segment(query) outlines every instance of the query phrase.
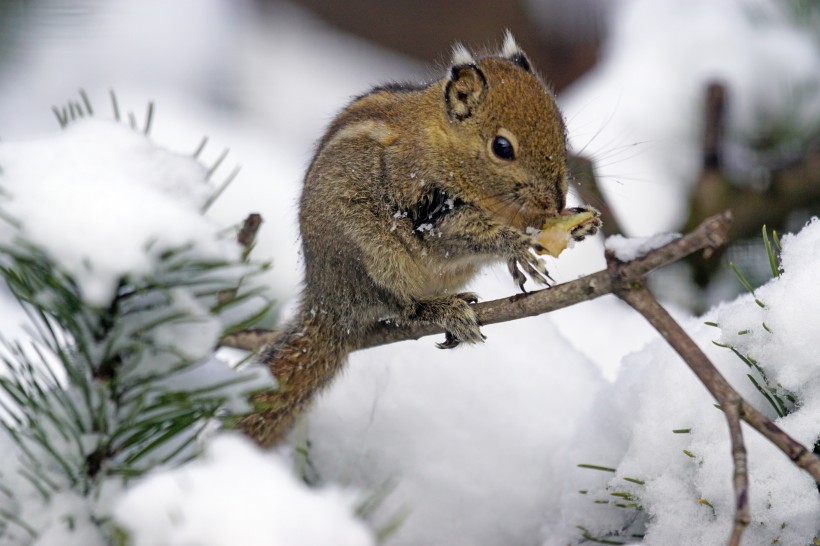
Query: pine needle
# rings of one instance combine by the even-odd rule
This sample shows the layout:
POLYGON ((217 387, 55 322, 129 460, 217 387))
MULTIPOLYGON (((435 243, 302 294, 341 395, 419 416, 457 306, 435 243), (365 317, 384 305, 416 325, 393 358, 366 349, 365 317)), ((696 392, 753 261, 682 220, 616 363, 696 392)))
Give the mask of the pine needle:
POLYGON ((91 103, 87 94, 84 89, 81 88, 78 90, 86 110, 89 116, 93 116, 94 112, 91 103))
POLYGON ((153 119, 154 109, 154 103, 151 101, 149 101, 147 107, 146 118, 145 122, 144 131, 143 131, 145 135, 149 135, 151 128, 153 119))
POLYGON ((121 118, 120 117, 120 112, 115 92, 110 88, 109 94, 112 104, 112 110, 114 117, 115 121, 119 122, 121 118))

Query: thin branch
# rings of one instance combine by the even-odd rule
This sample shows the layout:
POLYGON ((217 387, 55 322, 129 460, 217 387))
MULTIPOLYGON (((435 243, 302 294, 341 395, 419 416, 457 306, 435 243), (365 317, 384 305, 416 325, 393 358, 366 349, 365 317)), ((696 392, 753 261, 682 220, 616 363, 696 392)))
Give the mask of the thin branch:
POLYGON ((748 472, 747 453, 743 441, 740 417, 740 400, 733 397, 732 402, 723 407, 729 427, 734 471, 733 476, 733 484, 735 495, 735 515, 731 538, 728 546, 739 546, 741 538, 751 519, 748 503, 748 472))
MULTIPOLYGON (((613 264, 610 268, 572 281, 534 292, 476 304, 474 308, 481 324, 486 325, 539 315, 615 292, 616 286, 625 285, 641 280, 654 270, 703 249, 707 255, 725 242, 732 215, 726 212, 708 219, 690 233, 633 261, 613 264)), ((443 333, 443 329, 430 325, 398 326, 381 323, 359 348, 366 348, 409 339, 417 339, 424 336, 443 333)))
MULTIPOLYGON (((655 269, 676 261, 692 253, 703 250, 707 255, 724 243, 732 219, 730 213, 726 212, 707 219, 692 232, 631 262, 619 263, 615 271, 603 270, 572 281, 541 290, 476 304, 474 308, 481 324, 486 325, 543 314, 612 293, 615 287, 614 279, 623 284, 639 280, 655 269)), ((375 326, 370 334, 357 349, 363 349, 406 340, 414 340, 425 336, 445 333, 439 326, 421 324, 409 326, 383 322, 375 326)), ((277 337, 278 332, 262 329, 245 330, 225 338, 222 345, 248 350, 258 350, 277 337)))
POLYGON ((784 452, 797 466, 807 471, 820 484, 820 458, 791 437, 776 425, 761 412, 742 399, 704 354, 679 325, 667 313, 647 290, 640 288, 625 289, 621 287, 616 294, 643 315, 673 347, 697 376, 724 410, 728 406, 738 405, 740 417, 751 426, 784 452))
POLYGON ((257 213, 251 213, 245 220, 237 235, 237 241, 247 253, 253 245, 259 228, 260 228, 262 221, 261 215, 257 213))
POLYGON ((719 82, 713 82, 708 85, 706 95, 706 102, 704 114, 705 122, 703 146, 703 167, 704 171, 712 170, 719 173, 722 167, 722 150, 726 119, 726 86, 719 82))
MULTIPOLYGON (((731 213, 724 212, 707 219, 691 232, 630 262, 609 261, 607 269, 572 281, 539 291, 476 304, 475 309, 480 323, 486 325, 542 314, 614 292, 642 313, 638 306, 653 306, 640 297, 631 295, 644 289, 644 279, 652 271, 702 249, 707 256, 726 242, 732 218, 731 213)), ((690 352, 693 345, 697 352, 686 353, 685 360, 720 404, 725 408, 738 403, 740 417, 779 448, 799 467, 805 470, 820 484, 820 458, 788 435, 763 414, 741 398, 677 324, 673 321, 669 324, 653 324, 679 353, 678 345, 684 343, 690 352), (670 331, 678 332, 672 335, 673 343, 668 336, 670 331)), ((409 326, 381 323, 374 327, 371 335, 360 344, 360 349, 442 333, 442 329, 431 325, 409 326)), ((278 333, 264 330, 255 330, 227 337, 222 344, 254 351, 276 337, 278 333)), ((652 301, 664 313, 663 309, 652 297, 652 301)), ((733 451, 733 456, 740 457, 740 451, 733 451)), ((655 316, 659 311, 648 311, 655 316)))
MULTIPOLYGON (((243 249, 243 261, 246 261, 255 241, 257 233, 262 223, 262 218, 260 214, 256 213, 252 213, 247 216, 237 234, 237 242, 243 249)), ((236 298, 238 289, 224 290, 218 294, 218 300, 219 304, 224 304, 236 298)))
POLYGON ((729 427, 734 467, 733 480, 735 495, 735 518, 729 545, 738 546, 743 533, 750 520, 748 505, 748 479, 746 451, 742 437, 740 418, 743 400, 713 365, 708 358, 682 328, 657 301, 645 286, 634 286, 617 290, 616 294, 646 318, 682 358, 718 402, 727 420, 729 427))

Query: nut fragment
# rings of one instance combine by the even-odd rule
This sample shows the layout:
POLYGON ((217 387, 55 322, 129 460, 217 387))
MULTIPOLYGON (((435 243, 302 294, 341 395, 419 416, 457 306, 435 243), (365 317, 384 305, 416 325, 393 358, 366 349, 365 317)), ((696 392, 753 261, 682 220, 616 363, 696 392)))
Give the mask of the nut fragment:
POLYGON ((601 225, 600 212, 592 207, 587 206, 580 208, 566 209, 557 216, 551 217, 546 220, 541 230, 534 235, 534 240, 544 248, 536 251, 539 255, 548 254, 557 258, 563 250, 567 248, 570 241, 575 239, 579 240, 588 235, 594 234, 601 225))

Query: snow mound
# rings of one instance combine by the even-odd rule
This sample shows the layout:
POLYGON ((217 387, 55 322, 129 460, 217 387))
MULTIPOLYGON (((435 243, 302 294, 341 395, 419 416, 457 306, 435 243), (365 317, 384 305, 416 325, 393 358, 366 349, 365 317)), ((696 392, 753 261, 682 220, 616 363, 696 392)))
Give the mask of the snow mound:
POLYGON ((353 517, 353 498, 337 489, 311 490, 298 482, 282 461, 257 448, 243 437, 227 434, 213 440, 202 457, 176 469, 154 474, 128 491, 118 502, 113 512, 116 520, 127 531, 134 546, 184 546, 195 544, 202 546, 222 546, 236 544, 252 546, 371 546, 375 543, 367 528, 353 517))
MULTIPOLYGON (((583 526, 592 538, 631 542, 643 537, 641 545, 693 545, 726 543, 734 515, 731 455, 727 424, 704 387, 666 343, 659 340, 625 359, 616 382, 604 389, 580 425, 569 455, 561 504, 563 529, 549 528, 547 546, 559 546, 582 536, 576 525, 583 526), (596 465, 612 471, 577 467, 578 463, 596 465)), ((713 310, 701 320, 691 319, 683 325, 741 395, 811 450, 820 437, 820 368, 816 334, 820 329, 820 295, 816 288, 816 273, 820 265, 820 221, 815 219, 796 235, 783 237, 782 274, 754 292, 713 310), (752 376, 767 394, 760 393, 748 376, 752 376), (727 347, 733 347, 748 363, 727 347)), ((808 544, 820 536, 820 498, 815 482, 761 435, 744 425, 744 438, 748 451, 751 524, 744 537, 743 545, 808 544)))
POLYGON ((322 479, 349 484, 370 491, 390 491, 373 516, 375 528, 382 528, 398 517, 403 521, 389 541, 390 545, 446 544, 450 546, 491 546, 501 544, 536 544, 541 522, 557 514, 557 486, 561 481, 563 458, 578 421, 603 383, 596 368, 558 334, 550 319, 542 316, 482 328, 489 339, 479 347, 461 347, 447 352, 436 348, 433 337, 354 353, 346 371, 318 403, 309 419, 310 458, 322 479))

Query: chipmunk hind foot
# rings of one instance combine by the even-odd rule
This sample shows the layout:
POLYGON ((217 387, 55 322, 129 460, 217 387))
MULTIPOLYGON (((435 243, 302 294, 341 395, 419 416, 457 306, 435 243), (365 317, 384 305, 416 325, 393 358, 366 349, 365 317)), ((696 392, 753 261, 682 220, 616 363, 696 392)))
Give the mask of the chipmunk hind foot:
POLYGON ((446 331, 446 340, 438 344, 439 348, 452 348, 462 343, 482 343, 486 338, 481 332, 476 313, 471 304, 478 302, 478 296, 470 291, 453 295, 434 297, 416 301, 405 319, 410 321, 438 325, 446 331))

